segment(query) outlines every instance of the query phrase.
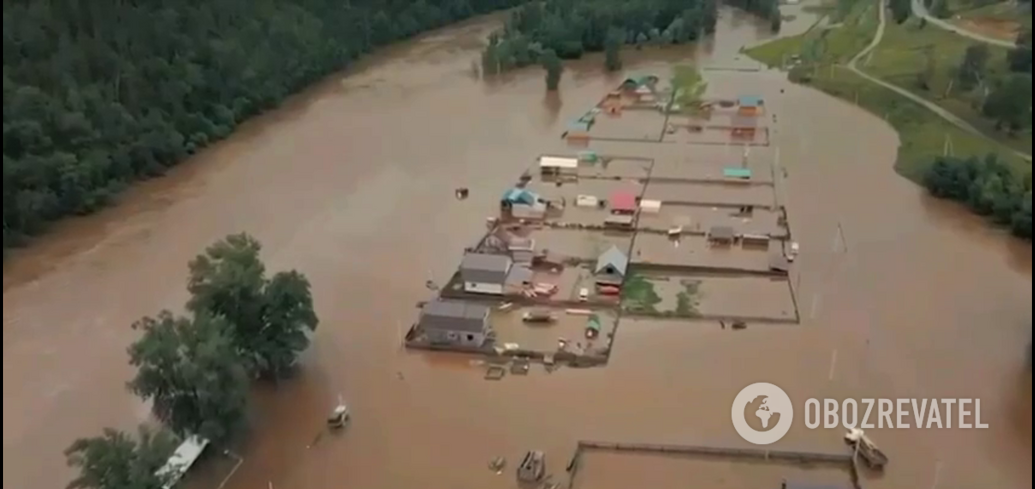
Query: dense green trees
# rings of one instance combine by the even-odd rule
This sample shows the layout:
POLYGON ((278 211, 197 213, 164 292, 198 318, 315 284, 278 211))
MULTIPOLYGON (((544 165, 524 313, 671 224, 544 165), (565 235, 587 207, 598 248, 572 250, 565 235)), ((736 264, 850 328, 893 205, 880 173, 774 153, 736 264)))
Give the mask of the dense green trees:
MULTIPOLYGON (((143 335, 128 348, 130 364, 138 370, 127 386, 134 393, 151 403, 154 415, 168 430, 182 438, 196 434, 217 444, 225 444, 245 426, 250 382, 255 375, 265 373, 277 374, 294 365, 300 352, 305 349, 318 322, 314 312, 308 280, 297 271, 281 272, 267 280, 264 265, 259 258, 260 244, 247 234, 233 234, 214 244, 190 263, 189 300, 187 307, 193 316, 180 318, 165 310, 154 317, 144 317, 132 326, 143 335)), ((102 437, 78 440, 65 452, 70 465, 78 467, 81 473, 70 489, 161 489, 166 481, 154 475, 172 452, 169 436, 144 430, 136 439, 122 433, 106 429, 102 437)))
POLYGON ((136 437, 111 429, 104 429, 102 436, 78 439, 65 451, 68 464, 79 469, 79 475, 68 485, 66 489, 163 489, 168 481, 165 474, 158 473, 175 449, 175 440, 165 431, 153 431, 145 427, 140 427, 136 437))
POLYGON ((579 58, 586 52, 604 51, 609 35, 621 38, 624 44, 662 44, 685 43, 699 38, 701 34, 714 31, 717 14, 717 1, 712 0, 548 0, 527 3, 513 12, 503 29, 492 34, 482 57, 483 71, 491 74, 540 63, 540 58, 547 50, 551 50, 563 59, 579 58), (617 29, 621 34, 612 34, 617 29))
POLYGON ((896 23, 900 24, 908 20, 911 15, 911 0, 890 0, 889 5, 892 15, 892 16, 896 23))
POLYGON ((228 135, 238 123, 277 104, 287 95, 338 69, 374 47, 476 14, 517 5, 521 0, 224 0, 169 2, 150 0, 96 2, 5 0, 3 34, 3 245, 5 249, 42 230, 47 222, 69 214, 87 213, 105 204, 122 188, 137 179, 157 175, 205 145, 228 135))
POLYGON ((605 69, 612 72, 620 70, 622 65, 620 50, 625 41, 625 34, 620 28, 612 27, 609 30, 605 39, 604 49, 605 55, 605 69))
POLYGON ((1025 129, 1030 129, 1032 122, 1032 76, 1028 74, 1012 74, 996 86, 986 98, 982 108, 984 115, 996 121, 996 129, 1007 131, 1012 134, 1025 129))
POLYGON ((552 91, 557 90, 559 85, 563 69, 562 61, 552 49, 546 49, 540 57, 541 63, 546 73, 545 80, 547 90, 552 91))
POLYGON ((1031 29, 1027 29, 1019 34, 1016 43, 1016 48, 1010 51, 1009 56, 1010 67, 1012 71, 1032 74, 1032 33, 1031 29))
POLYGON ((309 281, 297 271, 276 273, 270 280, 265 277, 265 268, 259 257, 261 246, 254 238, 245 234, 235 234, 215 244, 189 263, 190 275, 188 286, 191 298, 186 306, 196 314, 207 314, 225 318, 228 322, 236 351, 250 371, 256 374, 278 374, 293 366, 299 352, 307 349, 310 334, 314 332, 319 322, 313 308, 309 281))
POLYGON ((184 437, 196 434, 217 443, 226 441, 244 426, 249 380, 244 364, 236 352, 229 323, 224 318, 200 315, 193 318, 175 317, 168 311, 161 311, 157 317, 145 317, 133 325, 133 329, 143 331, 143 336, 129 348, 130 364, 137 368, 137 374, 128 384, 131 391, 152 403, 152 411, 161 422, 179 436, 184 437))
POLYGON ((984 44, 974 44, 967 47, 960 65, 957 71, 957 79, 962 89, 969 90, 981 83, 986 71, 989 60, 991 56, 988 46, 984 44))
POLYGON ((1022 180, 991 153, 983 161, 973 158, 937 157, 929 168, 924 179, 924 185, 935 197, 951 199, 964 203, 976 213, 988 217, 998 224, 1010 226, 1014 234, 1020 237, 1031 239, 1031 186, 1030 173, 1022 180))

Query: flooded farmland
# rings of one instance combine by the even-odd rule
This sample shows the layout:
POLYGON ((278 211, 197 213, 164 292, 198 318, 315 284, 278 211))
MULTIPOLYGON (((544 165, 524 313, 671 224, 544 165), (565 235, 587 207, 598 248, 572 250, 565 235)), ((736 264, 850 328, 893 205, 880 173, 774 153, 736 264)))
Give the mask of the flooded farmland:
MULTIPOLYGON (((558 96, 544 95, 542 72, 532 69, 489 84, 472 76, 470 65, 495 18, 452 27, 372 57, 362 66, 316 87, 165 177, 133 188, 116 209, 68 222, 4 265, 4 488, 60 487, 71 478, 60 451, 76 437, 95 435, 105 426, 128 428, 147 419, 147 408, 126 392, 126 347, 134 338, 130 322, 164 308, 179 308, 185 299, 186 262, 206 245, 230 232, 248 231, 262 241, 270 269, 297 268, 311 279, 321 326, 298 379, 257 390, 252 435, 239 449, 243 463, 225 489, 454 488, 517 488, 512 475, 498 476, 485 467, 494 455, 515 459, 530 448, 545 450, 553 470, 560 471, 579 438, 743 446, 728 420, 730 403, 741 387, 764 380, 779 385, 794 397, 981 397, 988 430, 874 430, 870 433, 894 461, 883 478, 864 482, 867 488, 916 489, 1031 488, 1031 379, 1024 362, 1031 321, 1031 248, 988 228, 960 208, 934 200, 892 172, 897 136, 884 122, 852 106, 787 82, 777 73, 705 72, 714 87, 764 96, 781 123, 770 127, 770 143, 790 177, 777 185, 802 251, 794 272, 803 325, 753 328, 734 333, 710 325, 638 320, 618 327, 613 358, 605 369, 566 369, 488 384, 464 356, 404 352, 400 347, 400 327, 414 321, 414 302, 426 298, 425 280, 446 281, 499 203, 499 196, 537 154, 558 151, 565 122, 582 114, 619 80, 600 73, 600 57, 569 64, 558 96), (351 403, 356 421, 342 436, 314 441, 339 393, 351 403), (457 202, 452 193, 458 185, 471 188, 471 198, 457 202)), ((639 474, 654 487, 685 487, 691 474, 716 487, 769 487, 779 478, 825 481, 828 475, 721 463, 645 460, 609 455, 589 459, 586 479, 602 489, 639 474)), ((725 10, 715 39, 695 50, 627 54, 628 70, 663 73, 672 62, 692 56, 716 66, 745 65, 735 54, 742 45, 762 39, 767 28, 725 10)), ((842 451, 840 430, 808 430, 798 424, 778 446, 842 451)), ((693 156, 699 146, 669 143, 674 149, 641 148, 614 141, 593 148, 601 154, 693 156)), ((701 160, 740 159, 738 148, 700 149, 701 160)), ((223 476, 198 477, 189 489, 213 489, 223 476)), ((750 157, 764 168, 775 154, 754 148, 750 157)))

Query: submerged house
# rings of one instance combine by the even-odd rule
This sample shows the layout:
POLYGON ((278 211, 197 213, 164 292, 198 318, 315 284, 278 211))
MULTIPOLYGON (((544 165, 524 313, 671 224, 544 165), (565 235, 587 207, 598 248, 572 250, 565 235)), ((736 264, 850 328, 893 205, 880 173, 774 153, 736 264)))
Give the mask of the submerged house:
POLYGON ((465 254, 460 266, 460 273, 464 286, 464 291, 471 293, 502 295, 509 274, 513 265, 513 260, 510 256, 504 255, 469 252, 465 254))
POLYGON ((613 246, 598 257, 596 264, 594 268, 594 273, 598 284, 616 285, 623 282, 626 275, 629 263, 628 257, 617 246, 613 246))
POLYGON ((501 199, 501 211, 509 213, 513 218, 528 219, 544 219, 547 209, 547 205, 545 201, 536 194, 526 189, 520 188, 513 188, 504 193, 501 199))
POLYGON ((486 305, 469 302, 437 299, 426 304, 421 311, 418 326, 430 343, 475 347, 483 347, 490 334, 489 319, 490 308, 486 305))
POLYGON ((758 118, 756 117, 741 115, 731 117, 729 128, 733 137, 753 138, 758 130, 758 118))
POLYGON ((623 214, 630 215, 635 214, 637 207, 637 197, 635 193, 631 191, 618 190, 612 193, 610 203, 612 214, 623 214))
POLYGON ((725 179, 737 181, 749 181, 752 177, 752 172, 750 168, 728 167, 723 169, 723 175, 725 179))
POLYGON ((760 116, 764 111, 764 103, 762 98, 758 96, 741 96, 738 100, 738 114, 746 116, 760 116))

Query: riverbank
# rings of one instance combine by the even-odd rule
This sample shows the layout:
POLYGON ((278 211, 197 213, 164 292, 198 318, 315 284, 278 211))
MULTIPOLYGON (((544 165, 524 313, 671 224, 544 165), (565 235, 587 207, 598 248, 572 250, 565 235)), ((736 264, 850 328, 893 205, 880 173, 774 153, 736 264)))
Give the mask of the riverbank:
MULTIPOLYGON (((867 80, 847 67, 851 59, 865 48, 876 33, 879 20, 876 2, 858 1, 843 18, 837 19, 837 12, 828 23, 820 23, 802 35, 779 40, 747 50, 748 55, 772 67, 788 67, 793 81, 811 86, 860 106, 887 121, 899 132, 900 142, 895 168, 898 173, 919 184, 935 156, 947 154, 959 157, 983 157, 989 153, 998 153, 1019 175, 1030 171, 1031 164, 993 140, 965 130, 939 116, 916 102, 867 80)), ((915 66, 912 51, 901 50, 884 39, 872 53, 859 62, 859 69, 880 78, 893 74, 887 82, 895 84, 905 77, 917 75, 901 73, 901 68, 915 66), (908 53, 896 57, 894 53, 908 53)), ((953 101, 944 108, 966 121, 980 118, 967 104, 953 101)), ((887 38, 901 44, 912 32, 908 26, 889 27, 887 38)), ((949 49, 939 47, 939 57, 959 56, 966 44, 954 39, 948 43, 949 49)), ((929 27, 924 34, 940 44, 943 35, 953 36, 929 27)), ((938 75, 942 80, 955 66, 945 61, 938 75)), ((1026 153, 1030 153, 1030 131, 1027 136, 1026 153)), ((1011 146, 1024 146, 1015 141, 1011 146)))

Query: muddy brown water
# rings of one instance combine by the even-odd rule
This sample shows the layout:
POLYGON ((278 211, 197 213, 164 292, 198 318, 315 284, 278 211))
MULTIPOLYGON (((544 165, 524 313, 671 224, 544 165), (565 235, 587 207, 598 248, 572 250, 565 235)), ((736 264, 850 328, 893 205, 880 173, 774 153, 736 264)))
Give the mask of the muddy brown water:
MULTIPOLYGON (((261 239, 270 269, 297 268, 311 278, 322 325, 298 379, 257 390, 252 434, 240 451, 244 462, 226 489, 453 488, 515 488, 513 475, 497 476, 486 465, 497 454, 515 462, 526 449, 543 448, 559 473, 578 438, 674 443, 742 445, 728 421, 730 401, 743 386, 756 381, 776 382, 793 397, 978 397, 988 430, 875 430, 871 433, 893 460, 886 476, 867 487, 882 488, 1006 488, 1031 486, 1031 378, 1023 373, 1031 318, 1031 248, 988 228, 956 206, 934 201, 892 171, 897 136, 886 124, 856 108, 765 73, 709 72, 714 87, 760 93, 780 119, 771 136, 790 179, 777 185, 790 210, 792 229, 803 250, 797 266, 802 327, 753 327, 736 333, 705 325, 639 321, 621 326, 609 367, 560 371, 486 382, 465 356, 409 354, 399 348, 401 329, 413 319, 428 276, 443 282, 481 231, 501 192, 536 155, 556 150, 563 125, 590 107, 619 77, 601 75, 599 58, 570 64, 558 95, 544 95, 542 73, 531 69, 488 84, 471 75, 479 44, 498 17, 457 26, 390 50, 288 102, 284 108, 244 126, 238 134, 163 178, 135 187, 116 209, 66 223, 4 265, 4 489, 59 488, 71 478, 60 451, 76 437, 97 434, 103 426, 128 428, 147 419, 147 408, 126 392, 126 346, 135 338, 128 325, 139 316, 183 304, 187 261, 201 248, 230 232, 247 231, 261 239), (314 441, 339 393, 353 405, 354 423, 343 435, 314 441), (470 186, 471 198, 457 202, 452 190, 470 186)), ((650 466, 598 473, 614 487, 636 487, 647 472, 658 487, 684 487, 688 472, 711 482, 733 470, 739 484, 770 487, 774 472, 695 464, 664 480, 650 466)), ((716 39, 699 52, 717 65, 730 63, 740 45, 765 38, 764 27, 725 12, 716 39)), ((805 430, 799 422, 779 447, 841 450, 840 430, 805 430)), ((628 54, 629 71, 660 71, 687 52, 628 54)), ((208 489, 220 478, 214 474, 190 485, 208 489)))

